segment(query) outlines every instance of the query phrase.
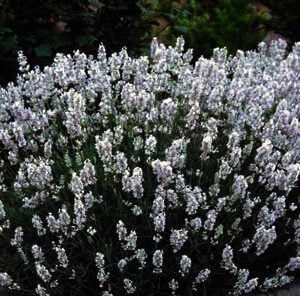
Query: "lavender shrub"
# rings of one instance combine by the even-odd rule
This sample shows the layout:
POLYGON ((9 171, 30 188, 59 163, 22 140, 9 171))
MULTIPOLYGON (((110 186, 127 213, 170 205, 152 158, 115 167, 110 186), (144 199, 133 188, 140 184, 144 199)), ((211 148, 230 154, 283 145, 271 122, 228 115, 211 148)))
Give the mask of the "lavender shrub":
POLYGON ((296 43, 289 54, 286 50, 286 42, 274 41, 269 47, 261 43, 256 51, 237 52, 235 56, 228 56, 226 49, 215 49, 211 59, 201 58, 192 64, 192 50, 184 51, 184 40, 179 37, 175 47, 166 47, 153 39, 150 57, 130 58, 125 49, 108 57, 102 44, 96 58, 77 51, 72 55, 57 54, 51 66, 31 69, 22 53, 19 54, 20 73, 15 84, 10 83, 0 92, 0 295, 143 295, 243 295, 255 290, 265 291, 290 283, 300 268, 300 214, 299 207, 300 139, 300 43, 296 43))

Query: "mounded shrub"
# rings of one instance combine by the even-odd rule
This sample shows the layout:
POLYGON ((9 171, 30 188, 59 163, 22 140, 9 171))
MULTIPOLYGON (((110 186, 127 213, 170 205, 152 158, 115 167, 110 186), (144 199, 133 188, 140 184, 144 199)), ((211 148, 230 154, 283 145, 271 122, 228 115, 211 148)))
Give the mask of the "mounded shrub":
POLYGON ((299 215, 300 103, 299 89, 300 43, 296 43, 291 52, 287 54, 285 41, 273 42, 269 48, 262 42, 256 51, 237 52, 235 56, 228 56, 226 49, 215 49, 211 59, 200 58, 192 65, 192 50, 183 51, 184 41, 179 37, 175 47, 165 47, 154 39, 151 45, 151 57, 130 58, 125 49, 108 57, 102 44, 95 59, 77 51, 72 55, 57 54, 51 66, 31 69, 22 53, 19 54, 20 72, 16 84, 10 83, 0 90, 0 231, 0 292, 4 295, 211 295, 243 295, 256 289, 264 291, 290 283, 300 267, 300 219, 299 215))

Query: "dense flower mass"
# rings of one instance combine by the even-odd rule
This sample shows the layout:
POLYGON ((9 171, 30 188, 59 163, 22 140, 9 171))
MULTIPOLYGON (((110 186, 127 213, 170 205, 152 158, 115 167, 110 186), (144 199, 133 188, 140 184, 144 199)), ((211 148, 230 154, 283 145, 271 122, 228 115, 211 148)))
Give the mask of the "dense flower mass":
POLYGON ((237 52, 235 56, 228 56, 226 49, 215 49, 211 59, 201 58, 193 63, 192 50, 184 51, 184 40, 180 37, 174 47, 166 47, 154 39, 151 45, 151 57, 130 58, 125 49, 108 57, 102 44, 96 58, 77 51, 72 55, 57 54, 51 66, 31 69, 22 53, 19 54, 20 70, 16 83, 0 89, 0 290, 1 295, 189 295, 242 295, 255 290, 264 291, 290 283, 300 268, 300 215, 299 206, 300 142, 300 43, 296 43, 288 54, 285 41, 277 41, 268 46, 262 42, 256 51, 237 52))

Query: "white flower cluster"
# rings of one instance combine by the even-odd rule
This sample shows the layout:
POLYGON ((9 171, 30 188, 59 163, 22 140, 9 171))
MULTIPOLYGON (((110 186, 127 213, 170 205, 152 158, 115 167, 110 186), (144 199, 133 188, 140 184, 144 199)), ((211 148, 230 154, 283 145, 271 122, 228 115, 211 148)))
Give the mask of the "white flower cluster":
POLYGON ((156 268, 152 271, 155 273, 161 273, 162 271, 161 267, 163 266, 163 252, 164 254, 163 250, 156 250, 153 255, 153 257, 152 262, 155 267, 156 268))
POLYGON ((118 235, 119 239, 122 243, 122 248, 125 250, 135 250, 136 248, 137 239, 137 235, 135 231, 130 231, 130 232, 127 236, 127 230, 124 223, 120 220, 117 224, 116 227, 116 231, 118 235))
POLYGON ((103 287, 105 282, 108 280, 109 276, 109 272, 106 272, 105 269, 105 261, 104 256, 103 254, 98 252, 97 254, 96 252, 96 257, 95 259, 96 265, 98 269, 97 278, 99 282, 99 286, 102 288, 103 287))
POLYGON ((191 50, 184 51, 184 39, 178 38, 175 47, 167 47, 154 39, 151 45, 151 55, 132 59, 125 48, 108 56, 102 44, 95 58, 76 51, 72 55, 57 54, 52 65, 32 70, 22 52, 19 56, 21 73, 15 81, 0 89, 0 295, 11 289, 27 295, 63 295, 68 288, 71 295, 100 295, 149 294, 149 287, 164 294, 183 295, 211 291, 219 287, 227 295, 244 295, 256 289, 264 291, 292 282, 294 273, 300 270, 300 219, 299 198, 300 154, 300 43, 296 43, 289 53, 285 41, 275 41, 268 46, 262 42, 255 51, 239 51, 233 56, 228 56, 226 49, 215 49, 210 60, 203 57, 194 62, 191 50))

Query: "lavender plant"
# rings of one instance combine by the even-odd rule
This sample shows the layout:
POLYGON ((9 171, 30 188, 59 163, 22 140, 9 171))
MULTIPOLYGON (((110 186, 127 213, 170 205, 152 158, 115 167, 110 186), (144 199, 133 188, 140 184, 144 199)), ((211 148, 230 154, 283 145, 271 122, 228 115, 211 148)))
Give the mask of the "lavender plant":
POLYGON ((289 54, 284 41, 273 42, 269 48, 262 42, 256 51, 237 52, 235 56, 228 56, 226 49, 214 49, 211 59, 201 58, 193 64, 192 49, 184 51, 184 40, 179 37, 175 47, 166 47, 154 39, 151 45, 151 55, 134 59, 128 56, 126 49, 108 56, 101 44, 96 58, 77 51, 72 55, 57 54, 51 66, 31 69, 24 55, 19 53, 20 72, 16 84, 10 83, 0 90, 0 288, 2 295, 143 295, 243 295, 255 290, 265 291, 290 283, 300 268, 300 213, 299 209, 300 137, 300 43, 296 43, 289 54))

